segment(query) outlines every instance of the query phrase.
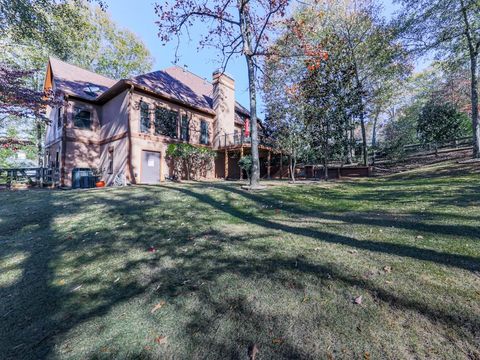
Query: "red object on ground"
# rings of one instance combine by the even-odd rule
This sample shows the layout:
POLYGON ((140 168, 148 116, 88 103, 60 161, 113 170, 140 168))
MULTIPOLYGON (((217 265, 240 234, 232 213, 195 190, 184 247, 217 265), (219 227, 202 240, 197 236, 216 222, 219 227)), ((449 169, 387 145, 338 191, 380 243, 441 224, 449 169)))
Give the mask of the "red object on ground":
POLYGON ((247 119, 246 118, 245 123, 244 127, 245 125, 244 133, 246 137, 249 137, 250 135, 250 126, 249 119, 247 119))
POLYGON ((97 181, 95 185, 97 186, 95 187, 105 187, 106 183, 105 185, 105 181, 97 181))
POLYGON ((150 246, 148 250, 148 251, 154 253, 152 252, 156 252, 156 249, 152 246, 150 246))

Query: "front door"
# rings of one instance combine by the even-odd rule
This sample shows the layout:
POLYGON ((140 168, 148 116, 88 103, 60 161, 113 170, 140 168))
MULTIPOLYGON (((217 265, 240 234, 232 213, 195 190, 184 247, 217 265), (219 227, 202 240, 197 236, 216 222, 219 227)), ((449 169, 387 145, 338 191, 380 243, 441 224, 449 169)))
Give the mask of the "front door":
POLYGON ((161 154, 157 152, 146 151, 142 151, 141 183, 148 184, 156 184, 160 183, 160 164, 161 154))

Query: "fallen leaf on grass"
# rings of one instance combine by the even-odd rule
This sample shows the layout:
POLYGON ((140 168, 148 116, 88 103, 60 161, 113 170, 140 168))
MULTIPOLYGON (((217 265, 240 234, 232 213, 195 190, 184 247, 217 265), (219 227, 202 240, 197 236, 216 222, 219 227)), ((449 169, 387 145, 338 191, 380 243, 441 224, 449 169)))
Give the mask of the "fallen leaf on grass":
POLYGON ((158 344, 162 344, 166 342, 167 341, 167 337, 165 336, 158 336, 153 340, 158 344))
POLYGON ((416 238, 417 239, 423 239, 425 238, 421 235, 417 235, 416 238))
POLYGON ((391 266, 385 266, 383 269, 385 273, 391 273, 392 269, 391 266))
POLYGON ((364 355, 364 360, 370 360, 370 356, 369 352, 365 352, 364 355))
POLYGON ((158 303, 152 308, 151 313, 152 314, 156 311, 163 307, 166 303, 165 301, 161 301, 158 303))
POLYGON ((255 360, 256 358, 256 356, 259 350, 256 344, 253 344, 249 346, 247 353, 249 357, 249 360, 255 360))
POLYGON ((353 254, 357 254, 359 252, 356 250, 348 250, 349 253, 353 254))
POLYGON ((282 344, 284 340, 281 338, 277 338, 275 339, 274 340, 273 338, 272 343, 278 345, 282 344))
POLYGON ((354 303, 359 305, 363 303, 362 302, 363 299, 361 294, 360 296, 358 296, 354 299, 354 303))

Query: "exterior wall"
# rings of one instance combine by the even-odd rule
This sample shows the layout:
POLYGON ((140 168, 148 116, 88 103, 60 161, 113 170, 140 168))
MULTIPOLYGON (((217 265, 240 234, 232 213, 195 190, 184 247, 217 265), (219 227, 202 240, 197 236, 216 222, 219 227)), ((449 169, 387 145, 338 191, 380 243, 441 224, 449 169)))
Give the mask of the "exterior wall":
MULTIPOLYGON (((214 115, 194 110, 138 92, 131 93, 127 89, 105 104, 100 106, 76 99, 69 98, 62 110, 62 127, 57 128, 57 109, 49 109, 51 124, 47 129, 45 139, 46 149, 50 154, 48 167, 55 161, 56 152, 59 151, 59 165, 62 169, 61 174, 63 180, 62 185, 67 186, 72 186, 72 172, 74 168, 91 168, 100 170, 107 185, 111 184, 117 174, 133 175, 133 182, 138 184, 141 180, 141 161, 142 151, 152 151, 161 153, 161 181, 173 175, 172 163, 166 158, 166 151, 169 143, 179 143, 183 141, 154 133, 154 109, 158 106, 179 112, 178 129, 176 133, 180 134, 181 115, 186 114, 189 118, 189 124, 190 144, 212 147, 214 132, 214 115), (75 128, 73 122, 75 106, 91 110, 92 120, 92 129, 75 128), (150 119, 151 127, 149 133, 140 133, 140 112, 139 105, 140 101, 146 102, 150 108, 150 119), (208 125, 209 145, 200 145, 200 120, 206 121, 208 125), (113 150, 113 171, 109 173, 109 152, 113 150), (130 152, 131 170, 128 163, 130 152)), ((210 170, 199 174, 208 180, 216 177, 223 177, 224 169, 224 162, 216 159, 210 170)))
POLYGON ((100 152, 99 167, 103 175, 102 178, 106 183, 107 186, 112 184, 117 174, 118 175, 127 175, 128 167, 127 163, 128 159, 128 137, 123 137, 123 138, 100 145, 100 152), (110 151, 112 151, 113 157, 113 170, 110 174, 109 169, 109 161, 110 151))
POLYGON ((64 145, 65 153, 62 153, 63 167, 62 177, 64 186, 72 186, 72 170, 75 168, 99 168, 100 146, 100 125, 101 107, 77 100, 70 99, 64 110, 66 113, 66 122, 65 124, 66 140, 64 145), (81 107, 90 110, 92 118, 92 125, 91 129, 82 129, 74 127, 73 121, 74 107, 81 107))
POLYGON ((128 115, 129 91, 126 90, 118 95, 102 106, 101 111, 101 130, 100 135, 101 139, 107 139, 119 134, 127 132, 128 120, 128 115))
POLYGON ((129 149, 128 132, 128 117, 130 94, 128 89, 118 95, 102 106, 101 113, 101 125, 100 134, 101 142, 100 149, 99 170, 101 171, 103 179, 107 185, 111 185, 117 175, 121 175, 128 176, 128 153, 129 149), (110 151, 113 155, 113 171, 109 173, 109 161, 110 151))
MULTIPOLYGON (((209 145, 212 141, 212 137, 214 116, 206 114, 182 107, 178 105, 147 95, 138 92, 134 92, 132 98, 131 107, 130 122, 132 149, 131 155, 132 171, 137 183, 141 183, 141 159, 142 151, 149 151, 161 153, 161 172, 160 177, 161 181, 173 175, 173 170, 170 162, 166 157, 166 151, 169 144, 185 142, 180 140, 161 135, 156 135, 154 129, 154 111, 156 107, 160 107, 179 112, 179 117, 177 134, 180 134, 180 120, 182 115, 186 114, 190 118, 189 125, 190 143, 196 145, 200 145, 200 123, 202 119, 208 123, 209 145), (149 105, 151 130, 147 133, 140 133, 140 106, 141 100, 149 105)), ((205 178, 215 178, 214 168, 205 174, 205 178)))
POLYGON ((58 113, 57 108, 48 107, 46 115, 49 120, 49 122, 46 127, 45 132, 45 143, 46 145, 51 143, 61 137, 61 127, 59 130, 57 123, 57 119, 58 113))

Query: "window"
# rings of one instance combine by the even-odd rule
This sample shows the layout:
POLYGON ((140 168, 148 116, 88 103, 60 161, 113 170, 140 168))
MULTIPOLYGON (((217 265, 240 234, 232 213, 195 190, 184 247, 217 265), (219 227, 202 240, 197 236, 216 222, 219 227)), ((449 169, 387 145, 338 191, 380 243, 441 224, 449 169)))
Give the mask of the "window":
POLYGON ((149 133, 151 124, 150 122, 149 107, 147 103, 141 101, 140 106, 140 132, 145 133, 149 133))
POLYGON ((178 112, 159 107, 155 112, 155 134, 168 136, 172 138, 178 138, 178 128, 177 130, 178 122, 178 116, 179 116, 178 112))
POLYGON ((74 110, 74 114, 73 123, 74 127, 86 129, 90 129, 92 125, 91 114, 92 113, 88 110, 80 108, 75 108, 74 110))
POLYGON ((109 149, 108 158, 108 174, 113 174, 113 169, 114 153, 114 149, 112 148, 109 149))
POLYGON ((205 120, 201 120, 200 127, 200 144, 208 144, 208 125, 206 121, 205 120))
POLYGON ((235 145, 240 144, 240 140, 239 133, 238 129, 234 129, 234 143, 235 145))
POLYGON ((189 120, 187 115, 182 115, 181 126, 180 139, 185 141, 189 141, 189 120))
POLYGON ((61 107, 58 107, 57 112, 57 129, 60 129, 62 125, 61 111, 61 107))

